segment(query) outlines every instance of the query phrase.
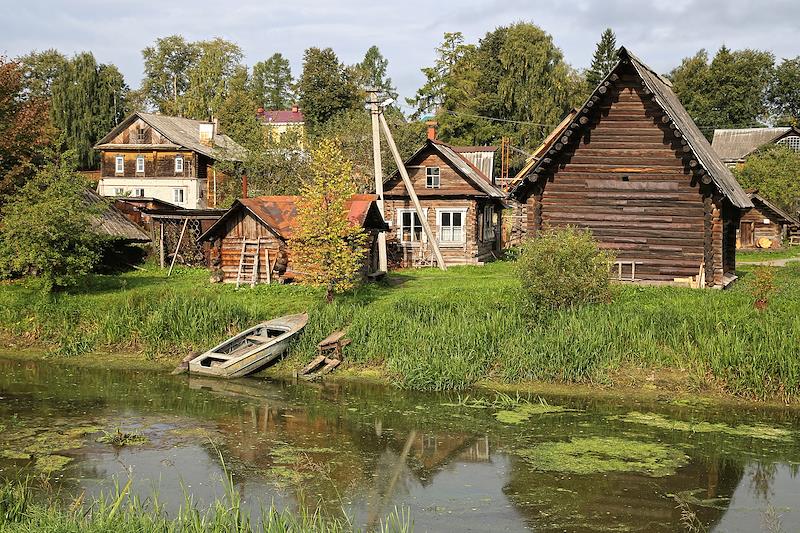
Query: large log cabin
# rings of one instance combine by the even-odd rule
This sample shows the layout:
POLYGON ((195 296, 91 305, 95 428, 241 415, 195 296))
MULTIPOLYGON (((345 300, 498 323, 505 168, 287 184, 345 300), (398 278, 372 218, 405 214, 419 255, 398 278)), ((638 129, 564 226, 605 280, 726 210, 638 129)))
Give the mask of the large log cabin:
MULTIPOLYGON (((452 146, 436 140, 436 123, 428 123, 428 138, 423 146, 404 163, 427 220, 438 243, 446 265, 481 264, 496 257, 500 249, 502 212, 505 195, 492 181, 493 154, 496 148, 483 146, 467 147, 452 146)), ((397 171, 384 184, 384 197, 385 215, 390 228, 387 238, 387 248, 390 267, 401 267, 435 265, 435 258, 401 177, 397 171)))
POLYGON ((241 161, 246 155, 246 151, 226 135, 219 133, 216 122, 203 122, 185 118, 137 112, 129 116, 97 143, 95 147, 101 154, 100 180, 98 184, 98 194, 109 197, 133 197, 152 198, 173 204, 183 208, 193 209, 217 206, 217 183, 225 178, 214 166, 217 161, 241 161))
POLYGON ((570 120, 564 122, 544 155, 516 178, 511 193, 517 200, 526 204, 527 235, 533 237, 544 228, 570 225, 590 229, 602 247, 615 251, 618 262, 611 275, 621 280, 655 282, 673 282, 690 278, 707 286, 723 287, 735 278, 736 233, 742 213, 753 206, 748 196, 712 149, 670 88, 671 84, 622 47, 617 64, 570 120))

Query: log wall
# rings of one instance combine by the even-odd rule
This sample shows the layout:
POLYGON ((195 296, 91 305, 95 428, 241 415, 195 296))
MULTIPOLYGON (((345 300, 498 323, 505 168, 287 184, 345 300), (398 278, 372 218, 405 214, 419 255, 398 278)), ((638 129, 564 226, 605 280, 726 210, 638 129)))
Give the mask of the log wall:
POLYGON ((737 238, 741 248, 755 248, 759 238, 765 237, 773 241, 775 247, 780 247, 785 233, 785 226, 771 220, 768 214, 760 210, 756 206, 748 211, 741 219, 737 238), (750 231, 742 227, 746 225, 750 227, 750 231), (765 220, 769 220, 769 224, 764 223, 765 220), (752 237, 748 239, 748 233, 752 237))

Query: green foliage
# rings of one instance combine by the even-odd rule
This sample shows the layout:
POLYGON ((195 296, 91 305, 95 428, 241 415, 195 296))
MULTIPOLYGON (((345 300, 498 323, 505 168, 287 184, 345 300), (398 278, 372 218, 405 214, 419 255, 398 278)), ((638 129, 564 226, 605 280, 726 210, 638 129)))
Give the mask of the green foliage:
POLYGON ((198 59, 187 69, 188 81, 188 86, 184 95, 182 107, 185 111, 186 116, 199 120, 210 120, 216 117, 229 94, 231 81, 242 67, 243 52, 237 44, 220 38, 216 38, 209 41, 201 41, 194 44, 199 51, 198 59))
POLYGON ((263 127, 255 114, 256 104, 248 87, 248 81, 247 70, 243 67, 239 67, 228 82, 227 93, 218 110, 217 116, 220 122, 222 132, 244 147, 250 150, 264 149, 264 136, 263 127))
POLYGON ((265 61, 258 62, 253 67, 252 79, 250 83, 251 94, 257 105, 267 110, 274 110, 287 109, 294 103, 293 82, 289 60, 279 53, 275 53, 265 61))
POLYGON ((602 34, 600 40, 597 44, 589 70, 586 73, 586 80, 589 90, 592 91, 610 72, 617 62, 617 58, 616 53, 617 49, 615 33, 608 27, 602 34))
POLYGON ((0 228, 0 273, 5 277, 16 275, 31 275, 41 278, 49 290, 75 285, 81 276, 91 271, 100 259, 101 240, 91 229, 91 217, 95 212, 87 206, 84 198, 85 184, 82 177, 74 172, 65 162, 48 164, 21 188, 16 196, 4 206, 2 211, 3 219, 0 228))
POLYGON ((52 92, 52 86, 56 79, 66 71, 69 61, 64 55, 54 49, 49 49, 41 52, 33 51, 17 59, 23 68, 23 83, 26 93, 29 97, 50 99, 52 92))
POLYGON ((614 261, 612 254, 599 248, 590 232, 571 227, 546 230, 523 244, 515 269, 522 286, 523 305, 532 311, 543 311, 578 306, 586 304, 610 301, 609 271, 614 261))
POLYGON ((768 97, 773 115, 776 117, 778 124, 800 126, 800 56, 790 59, 785 59, 775 68, 774 75, 769 88, 768 97))
POLYGON ((378 89, 382 94, 389 98, 396 99, 398 95, 395 88, 392 84, 392 80, 387 75, 388 61, 381 53, 378 47, 373 44, 367 51, 362 61, 351 68, 355 81, 359 87, 363 89, 372 88, 378 89))
POLYGON ((300 103, 303 111, 307 127, 312 134, 329 120, 338 114, 359 106, 360 102, 359 92, 350 72, 339 60, 331 48, 320 49, 313 46, 304 52, 303 71, 297 85, 300 103))
POLYGON ((755 307, 760 310, 766 309, 776 289, 775 284, 775 274, 773 268, 766 266, 760 266, 754 270, 752 283, 750 285, 750 289, 753 295, 755 307))
POLYGON ((452 72, 455 66, 470 50, 474 49, 474 45, 463 45, 464 39, 462 32, 445 32, 443 41, 436 49, 436 59, 433 67, 427 67, 422 69, 427 81, 417 92, 414 98, 406 99, 407 103, 415 108, 413 118, 418 118, 428 113, 436 113, 445 100, 445 92, 452 72))
POLYGON ((189 71, 196 64, 201 52, 197 43, 189 43, 181 35, 174 35, 157 39, 155 44, 142 50, 142 54, 144 62, 144 77, 142 81, 142 90, 147 103, 151 105, 164 114, 181 116, 184 112, 184 107, 181 98, 189 87, 189 71))
POLYGON ((797 177, 800 166, 800 153, 796 152, 787 146, 770 144, 762 148, 747 158, 744 164, 737 167, 733 171, 738 181, 747 189, 757 189, 759 193, 782 208, 791 213, 796 212, 800 207, 800 181, 797 177))
POLYGON ((356 191, 351 175, 353 165, 345 159, 340 147, 333 142, 324 140, 312 152, 312 180, 303 186, 297 205, 296 228, 290 244, 294 261, 299 271, 303 272, 302 283, 325 287, 328 302, 332 301, 334 295, 354 288, 359 280, 358 276, 363 264, 367 237, 362 228, 351 223, 346 203, 356 191))

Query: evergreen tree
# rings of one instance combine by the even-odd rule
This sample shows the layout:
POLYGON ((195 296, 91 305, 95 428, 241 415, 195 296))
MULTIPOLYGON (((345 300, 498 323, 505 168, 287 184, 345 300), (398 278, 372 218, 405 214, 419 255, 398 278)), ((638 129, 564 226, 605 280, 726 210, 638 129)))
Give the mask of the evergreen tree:
POLYGON ((800 56, 793 59, 784 59, 774 72, 768 92, 769 105, 776 122, 781 125, 800 125, 800 56))
POLYGON ((341 64, 332 48, 321 49, 313 47, 305 50, 303 72, 298 84, 300 102, 307 126, 312 133, 335 115, 358 106, 360 102, 359 92, 347 68, 341 64))
POLYGON ((378 47, 373 45, 367 51, 362 61, 352 67, 353 74, 358 85, 361 89, 375 88, 388 97, 393 99, 397 99, 397 93, 395 88, 393 87, 391 78, 387 77, 388 60, 382 55, 378 47))
POLYGON ((148 103, 162 113, 169 115, 183 115, 180 99, 189 87, 189 71, 196 63, 200 55, 199 46, 195 43, 189 43, 181 35, 173 35, 157 39, 155 45, 147 47, 141 51, 144 61, 144 77, 142 81, 142 90, 148 103))
POLYGON ((293 93, 293 80, 289 61, 279 53, 275 53, 265 61, 258 62, 253 67, 253 73, 250 88, 252 96, 258 106, 268 110, 288 109, 294 102, 295 97, 293 93))
POLYGON ((230 81, 242 66, 243 53, 240 47, 234 43, 219 38, 209 41, 203 41, 195 44, 199 50, 199 59, 188 69, 188 87, 181 100, 187 116, 199 120, 210 120, 215 118, 228 94, 230 81))
POLYGON ((592 61, 591 65, 586 74, 586 81, 592 91, 608 74, 617 62, 617 58, 616 53, 617 49, 615 33, 608 27, 602 34, 600 40, 597 44, 592 61))
POLYGON ((445 32, 443 41, 436 49, 436 59, 433 66, 421 69, 426 78, 426 82, 417 92, 414 98, 406 98, 407 103, 415 108, 413 116, 417 118, 431 112, 436 112, 445 100, 445 95, 452 71, 456 65, 474 46, 465 44, 462 32, 445 32))

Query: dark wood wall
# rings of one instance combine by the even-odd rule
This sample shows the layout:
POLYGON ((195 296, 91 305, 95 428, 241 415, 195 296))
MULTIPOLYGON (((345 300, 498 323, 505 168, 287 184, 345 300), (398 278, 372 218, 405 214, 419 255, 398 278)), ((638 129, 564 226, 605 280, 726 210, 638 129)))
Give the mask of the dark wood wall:
POLYGON ((776 248, 781 246, 784 235, 784 225, 772 221, 769 214, 759 209, 758 205, 750 210, 742 217, 739 226, 738 240, 741 248, 755 248, 759 238, 766 237, 775 243, 776 248), (764 223, 765 220, 770 220, 769 224, 764 223))
MULTIPOLYGON (((406 165, 408 173, 418 197, 429 196, 450 196, 485 195, 482 191, 465 179, 433 150, 427 150, 406 165), (440 167, 440 180, 441 186, 437 189, 426 189, 426 167, 440 167)), ((398 176, 387 182, 384 187, 385 196, 392 196, 397 195, 406 196, 404 184, 398 176)))
POLYGON ((556 169, 548 173, 530 188, 527 200, 528 233, 534 235, 542 227, 573 225, 590 229, 603 247, 614 250, 620 260, 642 262, 636 267, 637 279, 672 281, 675 277, 697 276, 702 262, 710 260, 706 276, 722 278, 722 225, 720 200, 711 202, 709 188, 696 182, 689 167, 687 154, 662 120, 663 112, 657 104, 643 94, 641 79, 631 70, 622 70, 613 89, 598 101, 599 112, 595 120, 585 132, 574 150, 563 155, 556 169))
MULTIPOLYGON (((259 283, 266 283, 268 268, 273 268, 273 280, 286 273, 289 266, 288 246, 285 240, 277 236, 247 210, 240 209, 226 221, 224 229, 221 229, 214 243, 218 256, 219 266, 224 274, 224 282, 236 282, 241 252, 243 239, 252 240, 261 239, 261 251, 259 255, 259 283), (268 267, 267 261, 267 250, 270 263, 268 267)), ((242 282, 249 282, 250 278, 247 274, 242 282)))
POLYGON ((196 154, 191 151, 157 150, 138 151, 134 150, 102 150, 101 155, 101 176, 110 178, 117 177, 139 178, 168 177, 184 177, 189 178, 198 177, 202 178, 206 176, 200 176, 195 162, 196 154), (124 174, 116 174, 116 156, 124 156, 124 174), (139 156, 145 157, 145 172, 141 173, 136 173, 136 161, 139 156), (175 172, 175 158, 180 155, 184 158, 183 172, 175 172))

